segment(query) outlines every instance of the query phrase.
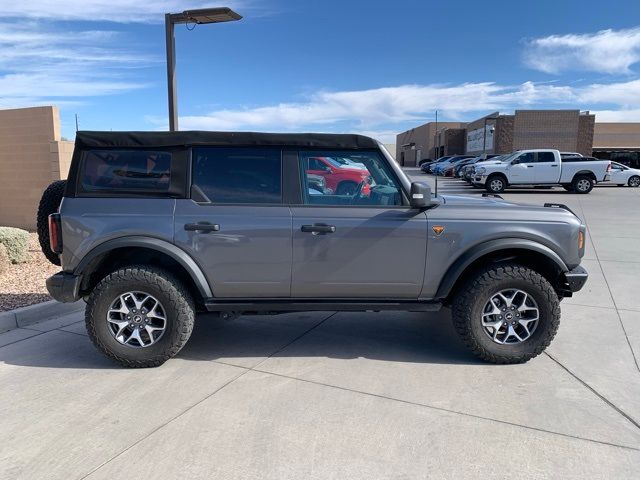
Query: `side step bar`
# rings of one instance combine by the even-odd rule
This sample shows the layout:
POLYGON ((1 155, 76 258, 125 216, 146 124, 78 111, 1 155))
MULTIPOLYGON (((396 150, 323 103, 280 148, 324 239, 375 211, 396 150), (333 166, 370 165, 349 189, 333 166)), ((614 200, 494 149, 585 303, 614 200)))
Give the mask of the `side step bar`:
POLYGON ((207 310, 212 312, 223 311, 259 312, 284 311, 392 311, 433 312, 441 310, 442 304, 436 301, 418 301, 391 299, 329 299, 285 299, 281 298, 271 299, 241 299, 225 300, 209 298, 204 302, 207 310))

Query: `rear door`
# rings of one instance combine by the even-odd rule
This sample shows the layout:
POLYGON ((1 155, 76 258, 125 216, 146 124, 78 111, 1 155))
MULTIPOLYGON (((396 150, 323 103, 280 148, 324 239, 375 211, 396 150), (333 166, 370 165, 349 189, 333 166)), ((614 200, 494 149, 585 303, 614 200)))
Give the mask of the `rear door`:
POLYGON ((334 151, 300 151, 298 157, 300 203, 292 207, 293 230, 292 298, 417 298, 422 287, 425 268, 427 237, 427 218, 424 212, 409 208, 399 182, 377 151, 338 152, 334 151), (359 184, 352 194, 340 194, 329 191, 322 193, 309 187, 307 176, 313 172, 310 168, 310 158, 335 156, 363 164, 370 177, 359 184))
POLYGON ((536 161, 534 169, 535 178, 535 182, 539 184, 549 183, 551 184, 559 182, 560 172, 560 163, 553 152, 549 151, 543 151, 539 152, 536 152, 536 161))
POLYGON ((208 147, 194 147, 192 151, 191 198, 177 200, 175 214, 175 243, 189 253, 203 270, 216 298, 269 297, 289 297, 291 277, 291 211, 283 202, 283 180, 282 153, 280 148, 208 147))

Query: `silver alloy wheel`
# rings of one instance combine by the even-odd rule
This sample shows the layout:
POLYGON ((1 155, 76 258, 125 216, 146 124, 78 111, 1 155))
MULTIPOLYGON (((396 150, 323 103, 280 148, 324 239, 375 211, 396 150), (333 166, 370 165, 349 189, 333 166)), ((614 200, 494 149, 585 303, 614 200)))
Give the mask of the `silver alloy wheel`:
POLYGON ((578 180, 576 187, 577 190, 584 192, 590 189, 592 185, 591 180, 585 178, 578 180))
POLYGON ((493 191, 500 192, 503 188, 503 184, 502 180, 497 179, 493 179, 490 183, 490 189, 493 191))
POLYGON ((640 176, 633 176, 629 179, 628 183, 630 187, 639 187, 640 185, 640 176))
POLYGON ((524 291, 517 289, 507 289, 493 294, 486 303, 483 310, 481 321, 485 333, 495 342, 499 344, 516 344, 524 342, 533 334, 539 323, 539 309, 534 299, 524 291))
POLYGON ((129 347, 140 348, 147 347, 156 343, 165 332, 167 323, 165 310, 161 303, 154 297, 144 292, 134 291, 121 294, 112 302, 107 314, 107 320, 109 331, 118 342, 129 347))

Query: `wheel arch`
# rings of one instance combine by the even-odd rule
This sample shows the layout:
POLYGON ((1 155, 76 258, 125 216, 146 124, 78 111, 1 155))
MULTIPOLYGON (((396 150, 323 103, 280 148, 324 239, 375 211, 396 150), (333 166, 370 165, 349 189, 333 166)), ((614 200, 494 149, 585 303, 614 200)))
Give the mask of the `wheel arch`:
POLYGON ((201 268, 187 253, 178 247, 164 240, 150 237, 138 236, 130 236, 109 240, 93 248, 80 262, 74 270, 74 274, 82 276, 81 292, 89 290, 107 273, 127 265, 140 264, 152 265, 164 268, 184 282, 191 292, 202 300, 213 297, 212 290, 201 268))
POLYGON ((504 172, 493 172, 487 174, 487 183, 489 182, 492 177, 494 177, 499 176, 505 183, 505 187, 509 185, 509 182, 507 176, 504 172))
POLYGON ((590 170, 581 170, 577 172, 576 172, 572 178, 572 184, 578 176, 587 176, 592 179, 592 180, 597 181, 596 175, 590 170))
POLYGON ((555 286, 560 275, 570 270, 560 256, 550 248, 533 240, 514 238, 490 240, 477 245, 468 250, 458 257, 448 269, 440 283, 435 297, 447 301, 453 292, 462 285, 469 276, 487 264, 511 261, 516 261, 537 271, 541 274, 555 286))

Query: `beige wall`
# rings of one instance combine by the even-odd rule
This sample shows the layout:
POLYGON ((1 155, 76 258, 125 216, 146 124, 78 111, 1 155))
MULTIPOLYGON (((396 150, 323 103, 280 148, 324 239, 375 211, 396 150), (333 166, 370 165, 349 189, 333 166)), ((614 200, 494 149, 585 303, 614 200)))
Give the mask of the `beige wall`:
MULTIPOLYGON (((427 158, 433 158, 438 154, 435 150, 435 142, 436 126, 435 122, 430 122, 401 133, 396 136, 396 161, 402 164, 402 159, 404 155, 404 166, 415 166, 419 160, 427 158), (407 146, 412 143, 416 144, 412 147, 407 146)), ((438 132, 448 128, 463 128, 465 124, 461 122, 438 122, 438 132)))
POLYGON ((640 148, 640 123, 610 123, 596 122, 594 128, 593 148, 640 148))
POLYGON ((0 225, 19 227, 34 231, 36 223, 36 211, 43 190, 53 181, 66 178, 73 149, 73 142, 61 141, 60 134, 59 112, 56 106, 46 106, 20 109, 0 110, 0 225))

